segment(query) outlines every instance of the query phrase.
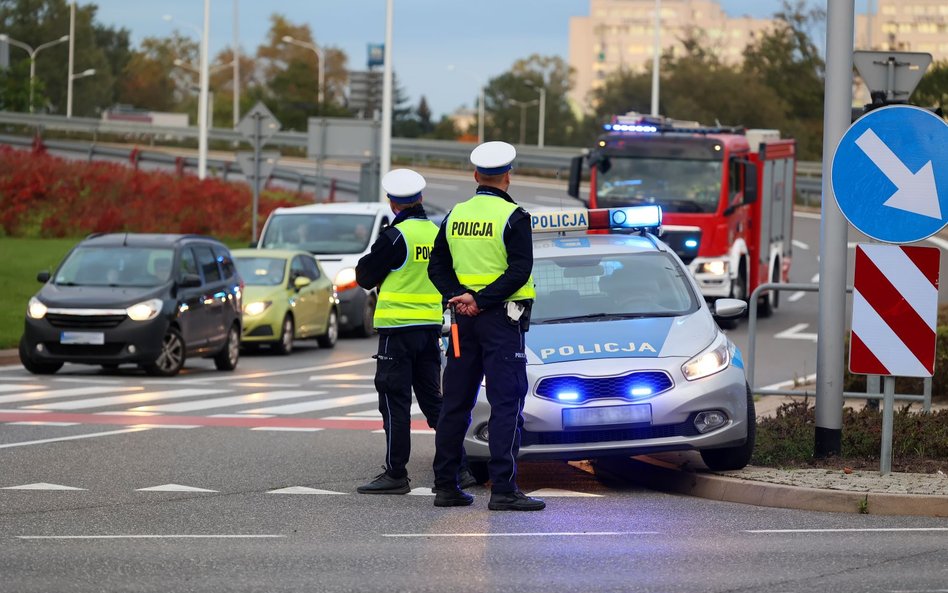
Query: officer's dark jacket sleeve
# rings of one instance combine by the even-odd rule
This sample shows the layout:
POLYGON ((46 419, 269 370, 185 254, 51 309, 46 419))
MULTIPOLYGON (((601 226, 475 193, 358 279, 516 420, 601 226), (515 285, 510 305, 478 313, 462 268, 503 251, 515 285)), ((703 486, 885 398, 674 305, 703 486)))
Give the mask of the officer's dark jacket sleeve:
POLYGON ((450 298, 469 291, 461 285, 454 270, 453 259, 446 238, 446 225, 449 217, 446 215, 437 234, 429 260, 428 271, 429 278, 444 298, 450 298))
POLYGON ((479 308, 484 309, 501 303, 528 282, 533 266, 533 252, 532 229, 529 215, 522 208, 518 208, 510 217, 504 230, 504 241, 507 252, 508 267, 504 273, 496 280, 478 292, 475 296, 475 300, 479 308))
POLYGON ((405 261, 407 257, 407 248, 403 235, 393 225, 384 230, 373 244, 369 253, 360 259, 355 269, 357 283, 366 290, 370 290, 380 285, 391 271, 400 267, 405 261))

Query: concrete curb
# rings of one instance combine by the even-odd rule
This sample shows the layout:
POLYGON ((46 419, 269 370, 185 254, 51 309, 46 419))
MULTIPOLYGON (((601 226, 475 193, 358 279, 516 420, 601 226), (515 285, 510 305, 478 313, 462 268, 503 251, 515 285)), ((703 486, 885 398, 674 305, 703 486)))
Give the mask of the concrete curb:
POLYGON ((20 363, 18 351, 17 349, 2 349, 0 352, 0 366, 13 365, 19 365, 20 363))
MULTIPOLYGON (((832 490, 776 484, 711 473, 702 473, 684 470, 675 465, 645 456, 639 456, 628 461, 635 467, 626 467, 623 473, 637 483, 656 490, 672 492, 714 500, 780 508, 829 512, 860 513, 878 515, 910 515, 940 517, 948 517, 948 496, 901 494, 832 490)), ((607 466, 605 471, 615 471, 607 466)))

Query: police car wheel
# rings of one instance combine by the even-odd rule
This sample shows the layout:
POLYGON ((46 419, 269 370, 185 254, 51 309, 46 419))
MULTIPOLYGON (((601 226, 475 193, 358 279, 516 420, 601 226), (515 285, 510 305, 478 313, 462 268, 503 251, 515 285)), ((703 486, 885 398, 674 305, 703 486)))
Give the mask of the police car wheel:
POLYGON ((485 461, 469 461, 469 468, 477 483, 477 484, 481 485, 489 481, 488 463, 485 461))
POLYGON ((742 469, 749 463, 752 456, 756 438, 756 413, 752 395, 749 386, 747 386, 747 437, 744 444, 734 447, 701 450, 700 454, 705 464, 713 471, 725 471, 742 469))

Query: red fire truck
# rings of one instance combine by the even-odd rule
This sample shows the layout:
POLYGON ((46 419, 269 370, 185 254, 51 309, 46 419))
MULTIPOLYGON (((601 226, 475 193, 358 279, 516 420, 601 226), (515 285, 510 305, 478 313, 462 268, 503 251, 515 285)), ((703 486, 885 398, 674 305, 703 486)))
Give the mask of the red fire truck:
MULTIPOLYGON (((615 118, 588 154, 573 159, 568 194, 578 198, 584 162, 590 171, 588 207, 599 208, 658 203, 663 209, 663 240, 673 248, 690 268, 707 300, 725 297, 746 299, 757 286, 769 282, 787 282, 791 263, 791 240, 795 175, 795 140, 781 140, 777 131, 722 127, 712 128, 665 118, 629 114, 615 118)), ((768 292, 759 303, 759 315, 768 317, 779 304, 779 292, 768 292)))

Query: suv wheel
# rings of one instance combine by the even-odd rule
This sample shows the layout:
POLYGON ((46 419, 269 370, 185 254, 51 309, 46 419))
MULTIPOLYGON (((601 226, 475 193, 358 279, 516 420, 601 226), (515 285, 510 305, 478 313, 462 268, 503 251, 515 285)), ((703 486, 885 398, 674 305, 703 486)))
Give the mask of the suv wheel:
POLYGON ((336 310, 334 307, 330 312, 329 318, 327 322, 327 330, 323 335, 317 336, 317 342, 320 348, 333 348, 337 341, 339 333, 338 315, 336 310))
POLYGON ((287 355, 292 352, 294 345, 295 326, 293 319, 290 315, 286 315, 283 320, 281 333, 279 341, 274 344, 274 348, 276 352, 282 355, 287 355))
POLYGON ((18 350, 20 360, 23 367, 30 373, 40 375, 55 374, 64 364, 53 362, 47 363, 35 361, 29 357, 27 345, 25 340, 21 338, 18 350))
POLYGON ((215 367, 219 370, 232 371, 237 367, 239 356, 240 339, 238 327, 235 323, 228 331, 227 339, 222 349, 214 358, 215 367))
POLYGON ((161 352, 154 362, 142 366, 148 375, 168 377, 177 375, 180 371, 184 364, 186 356, 186 351, 184 342, 179 331, 173 327, 169 327, 166 334, 163 339, 162 343, 161 352))

